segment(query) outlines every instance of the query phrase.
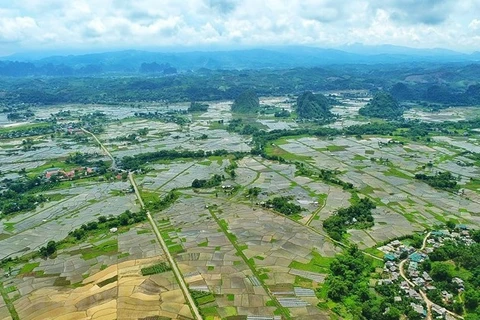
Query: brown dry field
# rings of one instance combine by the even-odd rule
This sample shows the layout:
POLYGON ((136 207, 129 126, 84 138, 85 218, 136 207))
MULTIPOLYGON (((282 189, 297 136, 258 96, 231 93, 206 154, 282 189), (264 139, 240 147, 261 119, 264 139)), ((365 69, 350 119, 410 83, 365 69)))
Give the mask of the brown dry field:
POLYGON ((160 259, 148 258, 150 259, 131 260, 113 265, 83 280, 81 287, 74 288, 70 287, 55 288, 49 287, 36 290, 27 296, 21 298, 15 302, 15 307, 21 320, 39 320, 50 319, 54 320, 75 319, 134 319, 158 316, 174 319, 193 319, 190 309, 186 303, 182 292, 179 288, 172 271, 148 276, 142 276, 141 268, 158 263, 160 259), (118 280, 111 283, 102 285, 103 281, 114 278, 118 275, 118 280))

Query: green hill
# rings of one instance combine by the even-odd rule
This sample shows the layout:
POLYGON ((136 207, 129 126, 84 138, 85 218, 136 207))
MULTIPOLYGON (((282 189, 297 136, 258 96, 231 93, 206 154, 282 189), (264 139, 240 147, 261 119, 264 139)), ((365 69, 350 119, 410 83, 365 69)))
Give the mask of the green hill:
POLYGON ((324 95, 320 94, 314 94, 311 92, 305 92, 297 98, 297 105, 296 110, 299 118, 308 119, 319 119, 330 118, 334 115, 329 111, 330 107, 329 101, 324 95))
POLYGON ((249 89, 243 92, 235 99, 233 104, 230 110, 235 113, 257 113, 260 108, 259 99, 256 94, 254 90, 249 89))
POLYGON ((364 116, 380 118, 387 119, 395 119, 401 117, 403 114, 403 109, 393 97, 389 93, 383 92, 378 92, 368 104, 363 107, 359 110, 359 114, 364 116))

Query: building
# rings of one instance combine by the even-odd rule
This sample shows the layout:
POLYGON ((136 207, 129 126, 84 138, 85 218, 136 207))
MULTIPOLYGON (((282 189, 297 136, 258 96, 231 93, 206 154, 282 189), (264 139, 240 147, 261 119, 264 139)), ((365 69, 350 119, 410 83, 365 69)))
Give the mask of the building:
POLYGON ((413 252, 415 253, 412 253, 409 257, 410 260, 414 262, 419 263, 423 261, 424 260, 424 256, 421 254, 417 252, 413 252))
POLYGON ((426 312, 426 311, 422 305, 416 304, 412 302, 411 304, 410 302, 410 305, 414 311, 425 316, 427 315, 426 312))
POLYGON ((388 253, 384 255, 384 260, 389 261, 395 261, 396 259, 395 255, 391 253, 388 253))
POLYGON ((423 272, 422 275, 423 279, 426 281, 432 281, 432 279, 427 272, 423 272))

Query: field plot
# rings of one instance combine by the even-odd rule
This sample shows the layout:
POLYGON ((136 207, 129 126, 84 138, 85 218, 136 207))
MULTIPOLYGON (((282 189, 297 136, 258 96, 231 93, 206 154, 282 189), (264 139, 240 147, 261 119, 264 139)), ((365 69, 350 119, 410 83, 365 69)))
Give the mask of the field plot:
POLYGON ((329 185, 309 178, 296 175, 296 167, 293 165, 281 164, 259 158, 252 158, 248 157, 238 161, 239 171, 238 177, 235 181, 249 188, 256 187, 260 188, 262 192, 254 202, 261 202, 275 196, 279 196, 292 197, 294 203, 299 205, 304 209, 298 218, 305 224, 311 218, 316 217, 312 225, 319 223, 319 218, 322 217, 322 221, 333 213, 333 211, 349 203, 350 193, 343 191, 341 188, 329 185))
POLYGON ((37 207, 36 211, 18 214, 9 219, 4 221, 0 229, 4 239, 0 240, 0 250, 2 258, 16 253, 20 251, 24 253, 36 250, 51 240, 59 241, 66 237, 69 232, 84 224, 97 219, 99 215, 118 215, 128 209, 135 213, 139 209, 135 202, 134 194, 125 194, 114 196, 114 192, 127 188, 129 184, 122 182, 115 182, 103 183, 72 183, 70 188, 52 192, 63 194, 64 198, 59 201, 48 202, 43 207, 37 207))
POLYGON ((163 253, 155 241, 148 225, 141 225, 119 234, 110 233, 97 235, 94 240, 59 251, 56 257, 47 260, 39 259, 25 265, 19 270, 12 270, 18 276, 9 279, 8 286, 13 289, 10 296, 21 319, 124 319, 141 318, 157 316, 172 319, 193 319, 189 308, 171 270, 163 259, 163 253), (166 268, 151 268, 162 264, 166 268))
MULTIPOLYGON (((447 160, 452 163, 456 163, 455 153, 443 148, 441 154, 437 145, 426 146, 415 143, 397 144, 388 144, 389 138, 374 137, 364 140, 360 140, 352 138, 337 138, 333 140, 322 140, 314 138, 287 139, 287 143, 278 144, 278 147, 292 154, 299 156, 308 157, 306 162, 316 168, 321 169, 336 169, 343 173, 339 177, 346 182, 351 182, 362 194, 371 198, 377 203, 377 208, 374 212, 375 226, 369 230, 350 230, 351 241, 359 244, 361 248, 369 247, 393 237, 409 234, 426 226, 443 223, 449 219, 453 218, 468 224, 477 225, 479 221, 478 217, 480 205, 478 201, 478 195, 467 197, 449 192, 436 190, 424 183, 413 179, 414 174, 429 162, 436 163, 443 157, 449 156, 452 160, 447 160), (415 149, 415 156, 411 155, 415 149)), ((439 168, 447 166, 453 174, 469 176, 479 174, 475 169, 464 171, 462 167, 450 164, 444 160, 440 162, 439 168)), ((456 146, 471 147, 465 142, 456 142, 456 146)), ((319 223, 312 221, 312 226, 319 228, 319 223)))
POLYGON ((34 146, 30 149, 25 149, 24 139, 12 139, 6 144, 2 141, 3 148, 0 148, 0 159, 2 162, 2 172, 17 172, 23 169, 29 170, 40 168, 40 170, 35 170, 36 173, 41 174, 46 169, 55 167, 58 163, 57 159, 69 157, 68 155, 76 152, 80 152, 95 155, 98 160, 108 160, 105 156, 99 155, 99 151, 97 147, 93 145, 84 145, 76 143, 67 139, 62 139, 39 136, 31 138, 34 146))
POLYGON ((181 243, 182 249, 174 256, 191 289, 209 292, 215 296, 215 300, 201 307, 207 316, 214 309, 222 317, 229 315, 271 316, 279 305, 288 309, 290 314, 321 319, 324 315, 315 305, 319 302, 314 295, 295 295, 294 286, 303 292, 297 281, 311 289, 323 281, 327 269, 322 269, 322 274, 315 269, 310 272, 304 270, 303 265, 308 265, 312 258, 312 250, 330 258, 339 250, 321 235, 304 228, 303 226, 271 212, 260 210, 253 210, 250 206, 215 198, 204 198, 185 190, 186 196, 170 208, 158 215, 159 225, 169 240, 171 251, 178 252, 177 246, 181 243), (298 299, 297 303, 287 303, 288 298, 298 299), (295 268, 299 263, 301 270, 295 268), (271 302, 273 298, 277 305, 271 302))
POLYGON ((140 260, 131 260, 113 265, 91 276, 85 278, 77 288, 66 287, 60 288, 50 286, 35 290, 26 297, 16 301, 15 305, 21 319, 129 319, 143 317, 163 316, 172 319, 192 319, 190 309, 185 303, 183 295, 175 281, 173 274, 169 272, 148 276, 142 276, 141 269, 157 262, 158 258, 140 260))
POLYGON ((451 107, 440 110, 436 112, 428 112, 422 109, 414 108, 407 110, 404 114, 404 118, 409 119, 418 119, 427 122, 457 121, 473 118, 478 115, 478 108, 472 107, 451 107))
POLYGON ((214 300, 200 300, 199 305, 205 315, 226 317, 233 315, 272 315, 275 309, 273 306, 266 306, 270 299, 263 287, 254 285, 248 278, 254 276, 246 262, 239 256, 237 250, 222 231, 206 207, 206 199, 199 197, 189 197, 178 200, 171 208, 157 215, 155 219, 169 219, 159 221, 159 228, 166 239, 170 250, 175 253, 175 258, 191 290, 214 294, 214 300))
POLYGON ((214 174, 225 174, 224 169, 230 163, 228 159, 217 158, 213 160, 206 159, 198 162, 178 162, 167 164, 155 164, 151 166, 156 169, 139 180, 139 185, 142 185, 145 190, 152 191, 162 191, 167 192, 170 190, 177 188, 184 188, 191 187, 192 182, 196 179, 203 179, 207 180, 214 174))

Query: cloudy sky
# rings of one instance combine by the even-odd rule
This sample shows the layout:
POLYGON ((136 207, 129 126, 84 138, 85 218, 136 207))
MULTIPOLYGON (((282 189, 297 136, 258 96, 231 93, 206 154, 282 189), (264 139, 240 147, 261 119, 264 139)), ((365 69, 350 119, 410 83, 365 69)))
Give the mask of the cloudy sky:
POLYGON ((0 55, 31 50, 89 50, 96 51, 129 48, 134 49, 157 48, 193 48, 208 49, 252 47, 275 45, 304 45, 324 47, 335 47, 353 43, 362 43, 370 45, 389 44, 423 48, 440 47, 468 52, 480 50, 480 0, 226 0, 0 0, 0 55))

